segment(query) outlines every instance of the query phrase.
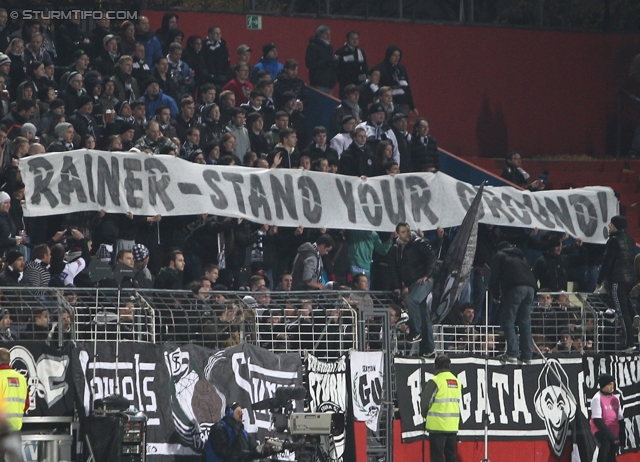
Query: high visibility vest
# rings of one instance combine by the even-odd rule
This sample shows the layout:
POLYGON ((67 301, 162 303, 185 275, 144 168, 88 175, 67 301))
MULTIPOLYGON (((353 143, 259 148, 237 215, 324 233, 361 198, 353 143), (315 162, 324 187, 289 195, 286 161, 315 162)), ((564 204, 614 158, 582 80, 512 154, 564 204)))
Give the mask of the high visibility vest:
POLYGON ((449 371, 444 371, 431 378, 437 384, 437 392, 432 404, 427 413, 426 420, 426 428, 428 431, 451 432, 457 432, 459 428, 460 413, 459 404, 461 397, 461 384, 454 374, 449 371))
POLYGON ((12 430, 19 431, 22 427, 22 423, 28 391, 28 387, 25 377, 20 373, 12 369, 9 368, 5 369, 0 369, 0 394, 2 398, 4 415, 12 430))

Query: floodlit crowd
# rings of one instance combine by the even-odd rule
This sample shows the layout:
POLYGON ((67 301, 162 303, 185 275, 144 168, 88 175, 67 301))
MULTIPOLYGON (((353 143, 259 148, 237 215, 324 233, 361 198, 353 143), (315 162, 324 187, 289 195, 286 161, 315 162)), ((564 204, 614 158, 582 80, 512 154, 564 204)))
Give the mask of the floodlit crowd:
MULTIPOLYGON (((167 12, 154 32, 147 17, 115 24, 107 19, 96 20, 88 36, 79 17, 59 22, 44 18, 9 24, 7 10, 0 9, 0 86, 0 249, 5 261, 0 286, 113 287, 204 291, 247 290, 310 291, 328 289, 393 291, 397 300, 391 312, 407 333, 408 342, 420 343, 423 354, 433 354, 432 328, 424 303, 457 229, 422 231, 400 222, 394 233, 355 230, 288 228, 220 216, 142 216, 101 211, 42 217, 23 217, 24 189, 18 159, 83 148, 173 156, 188 162, 206 165, 234 165, 249 168, 294 168, 364 177, 411 172, 433 172, 439 169, 438 149, 427 119, 418 115, 401 49, 391 44, 382 63, 369 64, 357 30, 347 32, 343 46, 333 46, 331 28, 320 25, 309 39, 303 64, 302 57, 280 57, 276 43, 265 43, 257 56, 247 44, 237 44, 231 53, 220 26, 211 24, 205 36, 183 34, 177 14, 167 12), (312 90, 332 94, 337 87, 341 102, 334 110, 328 126, 308 127, 305 118, 312 90), (309 83, 297 76, 300 64, 309 70, 309 83), (409 116, 414 128, 409 133, 409 116)), ((484 304, 488 288, 497 302, 507 282, 490 279, 488 269, 500 251, 520 251, 533 275, 524 285, 550 292, 568 291, 568 281, 576 281, 580 290, 592 292, 599 280, 606 247, 577 242, 563 246, 563 235, 480 224, 472 275, 447 323, 465 325, 501 320, 494 303, 484 304)), ((531 183, 517 153, 510 153, 503 177, 533 191, 545 188, 546 172, 531 183)), ((550 348, 575 332, 569 319, 548 341, 550 348)))

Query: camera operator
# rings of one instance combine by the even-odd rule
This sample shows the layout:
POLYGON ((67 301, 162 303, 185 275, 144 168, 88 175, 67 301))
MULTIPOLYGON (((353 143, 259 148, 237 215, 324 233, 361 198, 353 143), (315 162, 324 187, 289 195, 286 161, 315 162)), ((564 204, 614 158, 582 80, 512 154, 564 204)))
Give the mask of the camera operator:
POLYGON ((205 459, 206 462, 241 462, 268 457, 276 453, 274 449, 265 445, 260 453, 255 443, 250 441, 249 437, 242 423, 243 410, 242 406, 237 403, 232 403, 227 409, 225 415, 220 422, 216 423, 212 428, 209 435, 209 439, 204 449, 205 459))

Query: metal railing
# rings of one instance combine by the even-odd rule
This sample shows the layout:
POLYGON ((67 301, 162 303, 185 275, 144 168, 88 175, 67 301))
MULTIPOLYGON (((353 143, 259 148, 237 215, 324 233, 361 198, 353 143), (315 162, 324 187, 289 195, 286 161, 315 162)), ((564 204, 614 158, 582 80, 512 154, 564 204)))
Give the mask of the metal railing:
MULTIPOLYGON (((4 312, 0 325, 0 339, 7 341, 40 341, 57 342, 60 346, 66 341, 120 341, 193 343, 219 350, 243 342, 249 342, 276 352, 312 352, 320 358, 335 358, 353 348, 367 350, 385 350, 394 355, 417 355, 419 345, 408 343, 408 325, 395 319, 391 325, 379 314, 389 312, 392 306, 401 307, 403 302, 394 298, 389 293, 345 291, 289 292, 208 292, 144 290, 103 288, 97 289, 67 288, 0 288, 0 305, 4 312)), ((531 311, 532 339, 544 353, 615 353, 623 341, 622 326, 606 295, 579 293, 539 293, 531 311)), ((462 354, 486 354, 496 357, 506 349, 500 325, 481 326, 461 323, 433 326, 436 350, 462 354)))

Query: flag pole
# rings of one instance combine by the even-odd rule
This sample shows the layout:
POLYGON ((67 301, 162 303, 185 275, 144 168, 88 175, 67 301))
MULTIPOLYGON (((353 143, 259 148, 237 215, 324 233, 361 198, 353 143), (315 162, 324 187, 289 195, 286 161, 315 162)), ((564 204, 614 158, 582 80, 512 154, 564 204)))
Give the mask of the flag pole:
POLYGON ((489 384, 488 375, 488 362, 489 358, 488 354, 489 346, 488 314, 489 300, 489 291, 485 289, 485 353, 484 351, 485 361, 484 367, 485 373, 485 385, 483 418, 484 430, 484 457, 480 462, 490 462, 488 455, 488 437, 489 415, 487 411, 488 407, 488 388, 489 384))

